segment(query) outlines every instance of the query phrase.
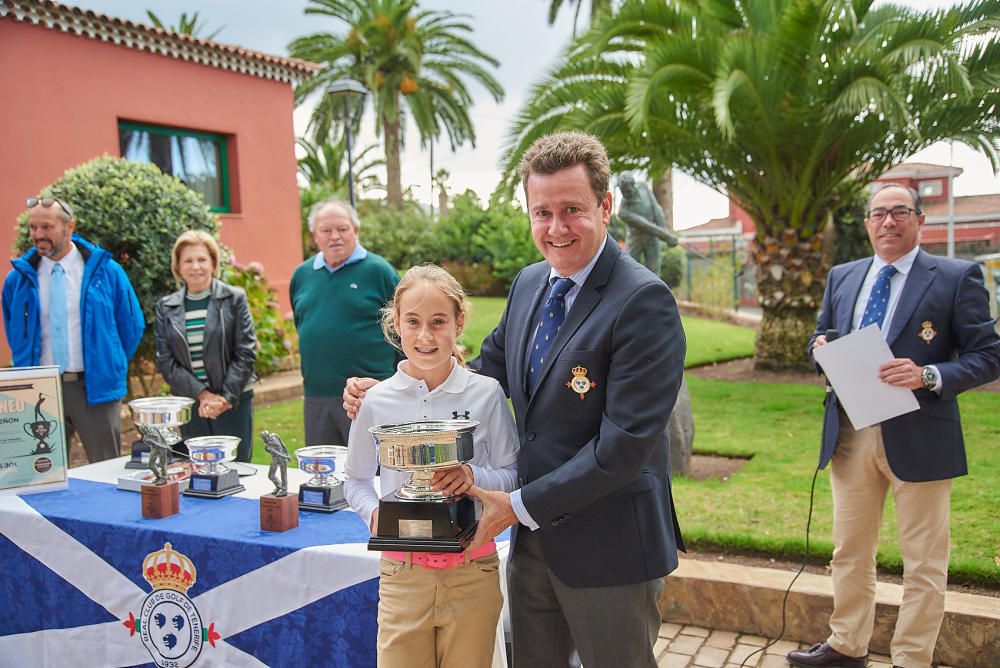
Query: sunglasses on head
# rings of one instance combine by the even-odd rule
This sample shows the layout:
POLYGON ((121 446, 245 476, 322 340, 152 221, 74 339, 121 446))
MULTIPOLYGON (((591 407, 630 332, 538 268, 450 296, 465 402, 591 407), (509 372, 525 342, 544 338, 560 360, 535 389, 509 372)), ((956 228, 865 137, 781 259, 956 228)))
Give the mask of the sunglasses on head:
POLYGON ((58 204, 61 209, 68 215, 70 219, 73 219, 73 214, 71 210, 67 205, 57 198, 51 197, 31 197, 26 200, 26 204, 29 209, 34 207, 40 204, 44 208, 49 208, 55 204, 58 204))

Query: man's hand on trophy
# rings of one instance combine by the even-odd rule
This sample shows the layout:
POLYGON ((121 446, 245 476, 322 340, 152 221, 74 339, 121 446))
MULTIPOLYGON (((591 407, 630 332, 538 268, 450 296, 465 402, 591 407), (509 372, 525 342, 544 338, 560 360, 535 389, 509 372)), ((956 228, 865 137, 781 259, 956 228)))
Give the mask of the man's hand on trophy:
POLYGON ((470 466, 464 464, 457 467, 435 471, 431 480, 431 484, 434 489, 445 494, 452 496, 457 496, 467 492, 475 483, 474 475, 470 466))
POLYGON ((476 533, 470 545, 471 550, 476 549, 489 540, 494 538, 507 528, 513 525, 518 521, 511 505, 508 493, 499 491, 487 491, 472 485, 466 493, 480 500, 483 505, 483 514, 479 520, 476 533))
POLYGON ((372 378, 364 377, 352 377, 347 380, 343 394, 343 408, 345 412, 351 420, 356 419, 365 391, 376 385, 379 381, 372 378))

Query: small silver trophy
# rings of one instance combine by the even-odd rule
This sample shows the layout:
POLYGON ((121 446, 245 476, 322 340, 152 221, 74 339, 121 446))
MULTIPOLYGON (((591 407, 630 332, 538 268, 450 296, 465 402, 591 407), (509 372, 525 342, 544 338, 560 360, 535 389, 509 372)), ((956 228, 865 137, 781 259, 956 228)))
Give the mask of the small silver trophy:
POLYGON ((303 447, 294 452, 299 462, 299 469, 315 475, 306 483, 299 487, 299 509, 330 513, 348 506, 343 489, 344 477, 338 472, 343 470, 348 450, 346 446, 326 445, 303 447))
POLYGON ((188 448, 190 458, 197 468, 191 476, 188 488, 182 494, 205 498, 218 498, 242 491, 246 488, 240 483, 237 470, 226 465, 226 462, 232 462, 241 439, 235 436, 216 435, 191 438, 184 441, 188 448))
POLYGON ((369 431, 377 447, 379 464, 384 468, 411 474, 399 491, 385 495, 380 501, 377 533, 369 541, 369 550, 431 551, 436 552, 462 552, 468 545, 476 531, 475 502, 468 496, 452 497, 433 489, 430 482, 435 471, 455 467, 472 460, 474 453, 473 435, 480 422, 474 420, 459 419, 406 422, 372 427, 369 431))

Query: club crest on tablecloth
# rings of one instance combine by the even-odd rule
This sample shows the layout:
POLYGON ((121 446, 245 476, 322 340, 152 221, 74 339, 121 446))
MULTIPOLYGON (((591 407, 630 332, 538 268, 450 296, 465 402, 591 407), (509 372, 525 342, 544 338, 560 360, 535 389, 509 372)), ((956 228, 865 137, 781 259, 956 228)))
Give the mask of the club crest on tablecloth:
POLYGON ((163 549, 148 554, 143 561, 143 576, 154 589, 143 599, 138 618, 130 611, 128 620, 122 622, 132 636, 137 633, 157 666, 161 668, 186 668, 194 663, 200 654, 206 641, 213 647, 221 636, 215 630, 213 621, 206 629, 196 607, 186 593, 196 582, 197 571, 192 561, 185 555, 173 549, 170 543, 165 543, 163 549))

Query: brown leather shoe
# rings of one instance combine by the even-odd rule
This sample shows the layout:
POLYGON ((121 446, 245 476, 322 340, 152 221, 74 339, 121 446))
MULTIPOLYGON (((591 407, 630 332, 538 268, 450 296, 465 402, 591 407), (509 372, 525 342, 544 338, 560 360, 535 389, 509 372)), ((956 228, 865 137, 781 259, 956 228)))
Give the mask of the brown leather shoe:
POLYGON ((826 641, 814 645, 807 650, 795 651, 789 653, 786 657, 790 665, 805 668, 818 666, 830 668, 865 668, 867 661, 867 655, 860 657, 850 657, 842 654, 833 649, 826 641))

